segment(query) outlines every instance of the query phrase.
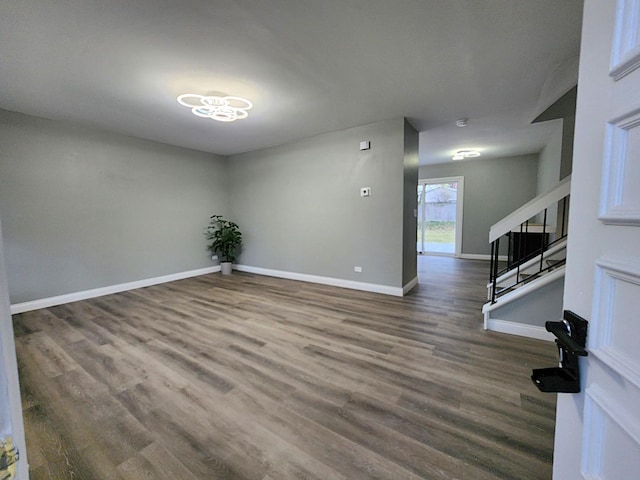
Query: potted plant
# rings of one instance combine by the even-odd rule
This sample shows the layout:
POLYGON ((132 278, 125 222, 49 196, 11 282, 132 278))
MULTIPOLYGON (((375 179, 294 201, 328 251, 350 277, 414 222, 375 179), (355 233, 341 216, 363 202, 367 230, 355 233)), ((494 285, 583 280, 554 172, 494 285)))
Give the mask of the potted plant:
POLYGON ((205 231, 206 238, 212 242, 207 247, 212 253, 220 255, 220 261, 222 274, 231 274, 232 264, 236 259, 237 252, 242 242, 242 235, 237 224, 233 222, 226 220, 220 215, 211 215, 209 225, 205 231))

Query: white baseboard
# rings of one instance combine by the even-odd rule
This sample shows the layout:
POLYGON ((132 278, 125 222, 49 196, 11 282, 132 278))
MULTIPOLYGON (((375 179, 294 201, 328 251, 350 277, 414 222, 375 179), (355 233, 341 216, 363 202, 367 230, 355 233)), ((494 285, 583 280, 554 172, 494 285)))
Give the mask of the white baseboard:
POLYGON ((390 295, 395 296, 403 296, 404 293, 403 288, 384 285, 360 282, 328 277, 292 272, 268 269, 264 268, 245 265, 233 265, 239 271, 274 277, 308 282, 370 292, 390 295))
POLYGON ((409 281, 403 288, 403 296, 408 294, 416 285, 418 285, 419 280, 417 275, 416 277, 409 281))
POLYGON ((492 319, 490 318, 485 320, 485 328, 491 331, 516 335, 536 339, 548 341, 554 341, 555 337, 544 328, 543 327, 523 324, 497 319, 492 319))
MULTIPOLYGON (((485 260, 490 261, 491 259, 491 255, 487 254, 460 254, 459 258, 475 260, 485 260)), ((508 261, 508 256, 504 255, 499 255, 498 257, 499 261, 508 261)))
MULTIPOLYGON (((11 305, 11 314, 15 314, 98 297, 159 284, 221 271, 219 266, 205 268, 131 282, 55 296, 11 305)), ((370 283, 352 281, 334 278, 268 269, 243 265, 233 265, 235 270, 262 275, 334 286, 395 296, 403 296, 418 284, 418 276, 402 288, 370 283)))
POLYGON ((97 297, 145 287, 202 275, 220 271, 220 266, 214 266, 205 268, 136 281, 72 293, 30 301, 11 305, 11 314, 23 313, 29 311, 97 297))
POLYGON ((443 252, 422 252, 417 254, 420 256, 435 256, 448 257, 452 258, 456 257, 455 253, 443 252))

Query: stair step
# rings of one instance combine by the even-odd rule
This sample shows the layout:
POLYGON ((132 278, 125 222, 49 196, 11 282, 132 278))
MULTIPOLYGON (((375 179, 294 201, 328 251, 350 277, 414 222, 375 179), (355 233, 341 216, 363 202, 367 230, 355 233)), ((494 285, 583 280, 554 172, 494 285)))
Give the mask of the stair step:
POLYGON ((566 259, 555 260, 553 259, 547 259, 546 262, 548 267, 553 267, 559 264, 564 264, 566 260, 566 259))

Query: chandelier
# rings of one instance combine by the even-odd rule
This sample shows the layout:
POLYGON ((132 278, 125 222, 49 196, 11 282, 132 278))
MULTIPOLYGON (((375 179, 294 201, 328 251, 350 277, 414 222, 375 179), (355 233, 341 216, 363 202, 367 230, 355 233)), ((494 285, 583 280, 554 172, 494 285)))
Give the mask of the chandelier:
POLYGON ((248 115, 247 111, 251 109, 253 105, 250 101, 241 97, 233 96, 207 96, 196 94, 187 93, 177 97, 177 101, 182 105, 191 109, 192 113, 197 116, 223 122, 232 122, 236 120, 246 118, 248 115))

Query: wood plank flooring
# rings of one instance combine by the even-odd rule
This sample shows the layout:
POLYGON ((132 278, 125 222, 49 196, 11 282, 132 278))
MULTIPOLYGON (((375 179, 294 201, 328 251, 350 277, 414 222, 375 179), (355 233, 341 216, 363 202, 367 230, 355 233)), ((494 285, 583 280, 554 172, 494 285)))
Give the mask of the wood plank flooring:
POLYGON ((240 273, 227 277, 214 274, 21 314, 14 318, 31 479, 204 479, 283 480, 292 479, 343 480, 366 479, 550 479, 551 471, 556 395, 539 393, 529 379, 531 369, 557 364, 554 344, 483 331, 480 309, 486 295, 487 262, 424 256, 419 261, 421 283, 408 297, 400 298, 240 273))

